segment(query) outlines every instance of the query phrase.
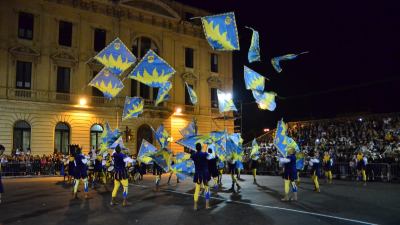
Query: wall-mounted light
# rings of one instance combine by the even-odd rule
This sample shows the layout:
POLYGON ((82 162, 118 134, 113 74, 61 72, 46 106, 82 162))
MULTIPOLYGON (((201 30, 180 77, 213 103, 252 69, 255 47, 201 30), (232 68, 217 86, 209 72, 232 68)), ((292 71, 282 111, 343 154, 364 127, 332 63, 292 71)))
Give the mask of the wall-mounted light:
POLYGON ((87 105, 87 101, 86 98, 83 97, 79 99, 79 105, 82 106, 86 106, 87 105))

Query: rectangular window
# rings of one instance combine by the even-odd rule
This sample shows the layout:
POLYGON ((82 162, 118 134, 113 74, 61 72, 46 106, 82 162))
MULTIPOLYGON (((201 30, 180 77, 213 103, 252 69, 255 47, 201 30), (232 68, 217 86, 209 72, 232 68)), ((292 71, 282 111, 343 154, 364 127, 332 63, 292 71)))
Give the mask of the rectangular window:
MULTIPOLYGON (((101 97, 103 97, 103 93, 98 89, 94 87, 92 87, 92 96, 101 97)), ((98 73, 98 71, 93 71, 93 73, 92 77, 94 78, 98 73)))
MULTIPOLYGON (((190 99, 190 96, 188 92, 187 86, 185 84, 185 105, 192 105, 192 103, 190 99)), ((193 85, 189 84, 188 85, 189 87, 193 89, 193 85)))
POLYGON ((217 88, 211 88, 211 107, 214 108, 218 108, 218 99, 217 92, 217 88))
POLYGON ((137 81, 133 79, 131 79, 131 97, 133 97, 137 96, 137 81))
POLYGON ((213 53, 211 55, 211 61, 210 59, 211 67, 211 72, 219 73, 218 72, 218 55, 213 53))
POLYGON ((106 30, 102 29, 100 29, 96 28, 94 31, 94 51, 99 52, 104 48, 105 48, 106 44, 106 30))
POLYGON ((33 38, 33 33, 34 19, 34 15, 29 13, 21 12, 19 13, 18 28, 18 37, 22 39, 32 40, 33 38))
POLYGON ((57 70, 57 92, 60 93, 70 93, 70 68, 66 67, 58 67, 57 70))
POLYGON ((147 84, 140 83, 140 96, 144 99, 148 99, 146 100, 150 99, 150 90, 149 86, 145 85, 147 84))
POLYGON ((70 47, 72 46, 72 23, 70 22, 63 21, 59 21, 59 45, 70 47))
POLYGON ((189 68, 193 68, 194 66, 194 50, 191 48, 185 48, 185 67, 189 68))
POLYGON ((31 89, 31 80, 32 64, 31 62, 17 61, 16 68, 16 88, 23 89, 31 89))

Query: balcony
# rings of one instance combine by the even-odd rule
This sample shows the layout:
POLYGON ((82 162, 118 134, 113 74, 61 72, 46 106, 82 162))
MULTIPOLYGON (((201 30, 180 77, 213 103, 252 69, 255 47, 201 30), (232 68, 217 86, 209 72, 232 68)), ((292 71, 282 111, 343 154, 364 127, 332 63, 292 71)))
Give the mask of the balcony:
MULTIPOLYGON (((41 91, 25 89, 20 89, 12 88, 0 87, 0 99, 18 100, 34 102, 44 102, 75 105, 78 104, 79 100, 82 96, 82 95, 67 93, 59 93, 55 92, 41 91)), ((97 107, 118 107, 123 108, 125 101, 125 97, 117 97, 110 100, 103 97, 97 96, 89 96, 87 101, 90 106, 97 107)), ((163 102, 156 106, 154 104, 154 100, 144 100, 144 108, 149 110, 164 111, 171 111, 170 106, 167 102, 163 102)))

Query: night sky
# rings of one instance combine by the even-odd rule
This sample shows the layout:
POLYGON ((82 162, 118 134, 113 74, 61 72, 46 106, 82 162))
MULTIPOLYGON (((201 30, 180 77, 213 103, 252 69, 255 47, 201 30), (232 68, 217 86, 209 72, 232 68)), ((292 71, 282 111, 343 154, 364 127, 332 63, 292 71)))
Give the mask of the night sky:
POLYGON ((273 112, 259 110, 256 104, 248 104, 244 106, 243 117, 243 136, 248 140, 261 134, 264 127, 274 128, 278 119, 282 118, 286 121, 293 121, 367 113, 396 112, 400 111, 400 71, 399 67, 400 57, 400 4, 395 1, 346 1, 342 0, 328 1, 313 0, 301 1, 288 1, 214 0, 188 1, 180 0, 180 2, 207 10, 213 13, 235 11, 239 33, 241 50, 234 52, 234 97, 236 101, 254 102, 251 92, 245 89, 243 79, 243 65, 246 65, 270 79, 264 90, 278 92, 277 109, 273 112), (259 31, 262 62, 248 64, 247 53, 251 38, 251 31, 243 27, 250 26, 259 31), (297 53, 310 50, 310 54, 300 55, 297 59, 282 63, 283 72, 277 75, 270 63, 270 58, 289 53, 297 53))

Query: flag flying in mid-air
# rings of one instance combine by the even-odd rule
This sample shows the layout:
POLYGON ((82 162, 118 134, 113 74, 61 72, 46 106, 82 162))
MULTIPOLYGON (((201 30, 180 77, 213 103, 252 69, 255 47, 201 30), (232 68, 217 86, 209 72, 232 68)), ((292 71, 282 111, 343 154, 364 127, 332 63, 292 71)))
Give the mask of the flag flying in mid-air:
POLYGON ((92 86, 100 90, 103 94, 105 98, 110 100, 111 99, 117 95, 124 87, 124 86, 120 79, 113 74, 108 68, 105 67, 90 81, 89 86, 92 86))
POLYGON ((180 163, 186 160, 190 159, 191 155, 187 153, 183 152, 180 152, 176 154, 174 158, 175 159, 174 163, 175 161, 175 164, 180 163))
POLYGON ((237 29, 235 17, 234 12, 224 13, 225 14, 214 15, 203 17, 201 19, 203 26, 204 33, 207 40, 211 47, 215 50, 228 50, 226 51, 238 50, 240 49, 237 29))
POLYGON ((171 171, 176 174, 176 176, 180 179, 178 180, 183 180, 188 176, 193 176, 195 172, 195 168, 193 160, 189 159, 175 164, 171 166, 171 171))
POLYGON ((248 55, 248 59, 249 63, 251 63, 257 61, 261 61, 260 56, 260 51, 259 36, 259 32, 254 29, 250 27, 245 27, 247 28, 251 30, 252 30, 252 35, 251 44, 249 48, 248 55))
POLYGON ((305 165, 305 157, 303 152, 300 152, 296 153, 296 169, 299 170, 303 170, 305 165))
POLYGON ((171 82, 167 81, 169 82, 164 83, 162 87, 158 89, 157 97, 155 101, 155 106, 156 106, 161 103, 161 102, 166 101, 170 99, 169 91, 171 90, 172 86, 171 82))
POLYGON ((151 162, 153 159, 150 157, 153 155, 157 152, 157 148, 150 143, 144 139, 142 139, 142 142, 139 151, 138 156, 138 160, 143 163, 147 164, 151 162))
POLYGON ((235 107, 232 97, 232 95, 231 94, 227 94, 219 90, 217 90, 218 101, 219 111, 221 113, 229 111, 237 111, 236 105, 235 107))
POLYGON ((156 164, 162 168, 165 172, 168 172, 170 170, 171 162, 171 157, 172 153, 171 150, 165 148, 159 150, 150 156, 156 164))
POLYGON ((181 145, 194 151, 196 151, 196 145, 197 143, 204 144, 208 141, 209 137, 208 135, 195 135, 197 136, 193 136, 185 137, 177 141, 176 142, 176 143, 181 145))
POLYGON ((190 98, 191 103, 194 105, 196 105, 198 100, 197 95, 193 89, 185 82, 186 87, 190 98))
POLYGON ((169 80, 173 75, 176 71, 164 60, 159 56, 151 49, 143 56, 143 58, 136 66, 131 72, 128 76, 130 78, 138 81, 151 87, 160 88, 164 86, 169 80))
POLYGON ((264 110, 266 109, 270 111, 274 111, 276 107, 276 105, 275 98, 277 94, 274 92, 262 92, 255 90, 252 91, 253 97, 254 97, 259 108, 264 110))
POLYGON ((121 135, 122 134, 117 127, 113 132, 108 122, 106 122, 105 127, 105 128, 102 133, 100 138, 101 142, 100 147, 101 152, 103 152, 110 148, 111 145, 116 142, 121 135))
POLYGON ((309 53, 307 52, 302 52, 298 54, 288 54, 281 56, 275 57, 271 59, 271 63, 274 68, 278 73, 282 72, 282 69, 280 65, 281 61, 291 60, 297 58, 299 55, 309 53))
POLYGON ((286 149, 287 145, 287 126, 284 122, 283 119, 279 121, 278 122, 277 127, 275 132, 274 143, 274 144, 282 156, 286 157, 287 153, 286 149))
POLYGON ((258 73, 254 71, 246 66, 244 66, 244 77, 245 85, 247 90, 251 90, 264 91, 265 81, 266 78, 258 73))
POLYGON ((111 71, 115 75, 119 76, 127 69, 136 62, 136 58, 126 46, 119 38, 114 39, 110 44, 97 54, 94 58, 102 64, 111 71))
POLYGON ((127 149, 124 144, 123 141, 122 137, 120 136, 113 144, 109 146, 109 149, 114 149, 119 145, 122 150, 127 150, 127 149))
POLYGON ((300 152, 300 149, 298 145, 291 137, 287 137, 287 147, 293 147, 291 148, 295 149, 296 152, 300 152))
POLYGON ((251 158, 258 158, 260 154, 259 150, 260 148, 256 140, 257 139, 253 139, 252 144, 250 155, 251 158))
POLYGON ((229 134, 229 138, 236 144, 234 145, 241 146, 242 146, 243 140, 240 133, 234 133, 230 135, 229 134))
POLYGON ((168 142, 169 135, 163 124, 161 124, 155 132, 155 137, 157 141, 158 141, 161 147, 162 148, 166 148, 168 146, 169 140, 168 142))
POLYGON ((123 113, 122 118, 122 120, 125 120, 130 118, 137 117, 143 112, 144 102, 142 98, 140 97, 130 97, 126 96, 125 101, 123 113))
POLYGON ((241 161, 243 156, 243 152, 242 148, 238 145, 229 137, 228 137, 226 141, 226 158, 234 162, 241 161))
POLYGON ((183 137, 187 137, 196 136, 197 134, 197 123, 195 118, 193 118, 193 119, 187 126, 180 130, 179 131, 183 137))

